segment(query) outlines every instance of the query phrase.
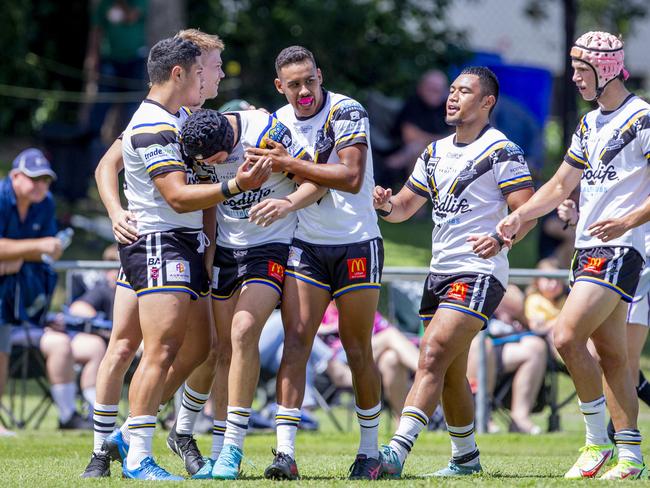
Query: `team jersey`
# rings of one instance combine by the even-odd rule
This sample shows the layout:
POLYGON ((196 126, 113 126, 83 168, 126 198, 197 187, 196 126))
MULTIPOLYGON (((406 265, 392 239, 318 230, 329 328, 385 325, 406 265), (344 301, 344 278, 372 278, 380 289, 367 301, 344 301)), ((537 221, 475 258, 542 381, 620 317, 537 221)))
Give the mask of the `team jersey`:
POLYGON ((581 120, 573 136, 571 145, 563 160, 570 165, 583 171, 580 186, 580 215, 576 230, 575 248, 582 249, 597 247, 632 247, 645 256, 645 237, 644 226, 640 226, 627 232, 622 236, 605 243, 599 239, 591 236, 588 227, 597 221, 624 216, 644 202, 650 193, 650 173, 647 168, 650 157, 650 105, 634 95, 630 95, 619 109, 609 113, 596 109, 586 114, 581 120))
MULTIPOLYGON (((240 248, 256 246, 270 242, 279 243, 291 243, 297 223, 296 212, 291 212, 285 217, 266 227, 249 222, 248 218, 250 209, 256 204, 268 198, 283 198, 295 191, 296 184, 284 173, 272 173, 269 179, 259 188, 243 192, 217 205, 217 244, 222 246, 240 248)), ((197 165, 197 172, 200 180, 207 179, 213 182, 223 182, 235 177, 238 169, 245 161, 245 149, 252 147, 266 147, 265 137, 283 145, 292 156, 299 158, 309 158, 308 154, 295 140, 290 130, 276 118, 266 113, 254 110, 229 113, 237 118, 239 138, 227 159, 222 163, 214 165, 197 165)))
POLYGON ((318 202, 298 211, 298 226, 295 234, 296 238, 312 244, 331 245, 349 244, 369 240, 380 236, 376 215, 372 203, 372 193, 374 186, 373 166, 369 136, 369 124, 367 112, 359 103, 352 99, 339 94, 323 91, 324 101, 320 110, 312 117, 298 120, 291 105, 287 105, 275 112, 278 119, 289 127, 297 140, 313 157, 315 164, 339 163, 337 152, 352 145, 361 144, 367 146, 367 155, 364 178, 360 191, 356 194, 332 189, 318 202))
POLYGON ((161 105, 154 101, 146 99, 138 108, 122 136, 123 144, 123 157, 125 172, 125 195, 128 201, 128 208, 135 214, 139 235, 174 230, 189 230, 196 231, 202 229, 202 211, 189 212, 180 214, 173 210, 165 200, 153 183, 153 178, 168 172, 181 171, 186 173, 186 181, 191 183, 192 175, 184 162, 178 138, 183 123, 190 112, 183 107, 175 114, 170 113, 161 105))
POLYGON ((506 248, 490 259, 482 259, 472 251, 472 242, 467 242, 467 238, 472 235, 481 236, 491 234, 500 220, 508 214, 508 208, 505 198, 509 193, 533 186, 531 175, 521 149, 497 130, 488 126, 475 141, 467 145, 456 145, 454 134, 430 144, 418 159, 413 172, 405 186, 420 196, 431 199, 433 203, 432 217, 433 221, 431 272, 438 274, 480 273, 493 275, 506 287, 509 267, 506 248))

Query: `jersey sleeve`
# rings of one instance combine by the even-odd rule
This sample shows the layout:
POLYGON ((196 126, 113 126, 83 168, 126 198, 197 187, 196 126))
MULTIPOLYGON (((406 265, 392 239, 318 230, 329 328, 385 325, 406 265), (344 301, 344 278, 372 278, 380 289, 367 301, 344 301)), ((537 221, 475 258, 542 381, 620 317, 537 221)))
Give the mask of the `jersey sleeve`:
POLYGON ((582 139, 587 129, 586 115, 584 116, 579 123, 577 128, 572 137, 571 144, 564 157, 564 162, 565 162, 575 168, 582 170, 588 166, 588 158, 583 149, 582 139))
POLYGON ((504 196, 515 191, 526 188, 533 187, 532 177, 522 149, 517 145, 509 141, 500 149, 494 153, 494 158, 492 168, 499 188, 504 196))
POLYGON ((407 188, 416 194, 425 198, 430 198, 427 174, 427 165, 433 154, 435 149, 435 141, 425 149, 416 162, 414 169, 407 181, 405 185, 407 188))
POLYGON ((258 140, 258 146, 262 148, 266 147, 265 139, 269 139, 282 145, 292 157, 305 160, 313 160, 304 147, 301 146, 293 136, 289 128, 273 116, 269 116, 269 122, 258 140))
POLYGON ((355 101, 350 99, 345 99, 333 108, 331 115, 331 125, 333 130, 334 140, 334 148, 337 152, 347 147, 358 144, 362 144, 368 146, 368 141, 369 121, 367 112, 362 105, 355 101))
POLYGON ((165 122, 142 124, 134 126, 130 135, 133 149, 140 158, 144 165, 149 176, 153 178, 162 174, 175 171, 181 171, 185 172, 186 168, 181 151, 178 139, 178 129, 172 124, 165 122))
POLYGON ((638 140, 643 154, 649 165, 650 163, 650 111, 649 111, 637 120, 635 123, 637 135, 636 136, 638 140))

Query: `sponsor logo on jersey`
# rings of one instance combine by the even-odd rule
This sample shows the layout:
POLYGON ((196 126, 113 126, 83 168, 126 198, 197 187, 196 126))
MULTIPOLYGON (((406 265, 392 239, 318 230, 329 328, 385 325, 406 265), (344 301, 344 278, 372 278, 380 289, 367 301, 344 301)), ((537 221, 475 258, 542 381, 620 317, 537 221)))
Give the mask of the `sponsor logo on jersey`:
POLYGON ((614 181, 619 179, 615 166, 611 164, 603 168, 599 166, 596 170, 590 168, 586 168, 583 172, 582 178, 586 180, 587 184, 592 185, 598 184, 603 184, 607 181, 614 181))
POLYGON ((365 257, 359 258, 347 259, 348 275, 350 279, 362 279, 367 277, 367 261, 365 257))
POLYGON ((165 273, 168 281, 177 282, 190 282, 190 266, 188 261, 182 260, 175 260, 171 261, 167 261, 165 268, 165 273))
POLYGON ((439 200, 433 199, 433 208, 435 216, 445 220, 448 216, 458 214, 464 214, 472 211, 471 210, 468 200, 465 198, 459 198, 452 194, 446 194, 443 200, 439 200))
POLYGON ((426 167, 426 172, 428 177, 432 177, 435 171, 436 167, 439 162, 441 158, 439 157, 433 157, 428 160, 426 167))
POLYGON ((150 257, 149 259, 148 257, 147 264, 149 266, 159 266, 161 263, 161 258, 159 257, 150 257))
POLYGON ((334 142, 329 136, 325 134, 324 130, 322 128, 317 131, 316 141, 314 148, 315 148, 315 152, 320 153, 325 153, 333 147, 334 142))
POLYGON ((615 150, 619 149, 625 145, 624 140, 620 136, 622 131, 617 127, 612 133, 612 137, 607 143, 604 150, 615 150))
POLYGON ((251 207, 270 195, 274 191, 270 188, 262 188, 260 189, 250 190, 225 201, 221 204, 228 216, 233 218, 244 219, 248 218, 248 213, 251 207))
POLYGON ((457 180, 459 181, 463 181, 472 179, 476 176, 477 172, 473 167, 477 161, 473 160, 469 160, 459 174, 458 173, 457 180))
POLYGON ((284 277, 284 267, 280 264, 270 260, 268 262, 268 273, 267 271, 268 276, 272 277, 282 282, 284 277))
POLYGON ((469 284, 464 282, 453 282, 450 286, 447 296, 450 299, 461 301, 465 301, 469 286, 469 284))
POLYGON ((163 150, 158 147, 150 151, 144 153, 144 154, 145 161, 149 161, 148 160, 157 156, 163 156, 164 154, 163 150))
POLYGON ((583 271, 588 272, 597 273, 601 273, 603 267, 607 259, 605 258, 587 257, 587 260, 583 267, 583 271))

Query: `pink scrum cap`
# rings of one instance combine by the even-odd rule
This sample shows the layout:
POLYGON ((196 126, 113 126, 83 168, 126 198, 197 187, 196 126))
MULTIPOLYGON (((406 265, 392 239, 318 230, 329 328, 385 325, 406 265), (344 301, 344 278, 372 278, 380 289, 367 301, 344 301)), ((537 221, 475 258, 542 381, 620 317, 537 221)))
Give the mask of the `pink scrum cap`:
POLYGON ((597 80, 596 92, 598 97, 601 95, 602 91, 607 84, 622 73, 625 80, 630 75, 624 67, 624 52, 622 40, 610 33, 598 31, 592 31, 584 34, 577 39, 570 52, 571 58, 585 62, 594 70, 597 80))

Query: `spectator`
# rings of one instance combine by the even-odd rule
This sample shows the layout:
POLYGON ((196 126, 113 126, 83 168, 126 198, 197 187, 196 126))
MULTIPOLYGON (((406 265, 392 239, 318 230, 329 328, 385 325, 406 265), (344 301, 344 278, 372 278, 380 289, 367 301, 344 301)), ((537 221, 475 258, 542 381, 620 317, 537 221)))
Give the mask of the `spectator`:
POLYGON ((541 223, 538 244, 538 253, 539 259, 552 257, 557 259, 557 266, 563 268, 568 268, 574 251, 575 229, 577 219, 572 221, 565 205, 571 204, 578 208, 576 203, 580 197, 577 188, 570 196, 568 200, 559 207, 557 212, 552 212, 544 216, 540 220, 541 223))
POLYGON ((431 142, 446 136, 451 132, 451 128, 445 123, 446 109, 445 105, 449 89, 449 83, 445 74, 438 70, 431 70, 426 72, 421 76, 416 89, 416 93, 407 100, 397 117, 394 130, 401 140, 402 147, 386 159, 386 171, 392 171, 396 180, 403 182, 411 171, 418 157, 431 142))
POLYGON ((0 181, 0 395, 7 379, 9 357, 12 344, 38 344, 45 358, 48 378, 51 384, 52 397, 59 410, 59 428, 91 427, 75 410, 75 388, 70 339, 64 334, 42 327, 56 283, 56 275, 49 265, 42 262, 44 255, 57 260, 62 252, 61 241, 55 237, 56 230, 54 202, 48 188, 56 175, 40 150, 31 148, 23 151, 15 159, 8 177, 0 181))
MULTIPOLYGON (((492 319, 488 324, 488 331, 492 344, 487 348, 488 368, 488 388, 490 396, 493 396, 495 387, 507 375, 512 374, 511 417, 510 431, 534 434, 540 433, 540 428, 533 423, 530 416, 542 384, 546 369, 547 349, 544 339, 528 329, 524 313, 524 293, 514 285, 509 285, 505 294, 492 319)), ((476 385, 477 372, 479 367, 477 354, 478 336, 472 343, 468 365, 468 376, 470 383, 476 385)))

